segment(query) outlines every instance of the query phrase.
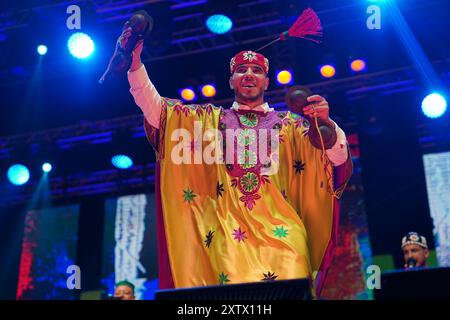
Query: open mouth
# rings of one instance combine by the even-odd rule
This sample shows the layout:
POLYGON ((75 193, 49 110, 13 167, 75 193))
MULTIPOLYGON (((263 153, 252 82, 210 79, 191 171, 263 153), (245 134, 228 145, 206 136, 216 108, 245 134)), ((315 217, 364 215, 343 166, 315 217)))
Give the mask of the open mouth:
POLYGON ((242 86, 242 87, 247 88, 252 88, 256 87, 256 85, 252 83, 244 83, 242 86))

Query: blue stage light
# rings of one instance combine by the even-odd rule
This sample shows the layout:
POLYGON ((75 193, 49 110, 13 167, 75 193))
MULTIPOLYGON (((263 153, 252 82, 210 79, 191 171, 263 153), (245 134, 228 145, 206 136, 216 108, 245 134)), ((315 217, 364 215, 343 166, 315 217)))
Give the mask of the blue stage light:
POLYGON ((52 169, 52 165, 49 163, 44 163, 42 166, 42 168, 43 172, 47 173, 51 171, 52 169))
POLYGON ((133 164, 133 162, 131 158, 125 155, 116 155, 112 157, 111 162, 116 168, 121 169, 126 169, 130 168, 133 164))
POLYGON ((28 168, 21 164, 15 164, 10 167, 7 172, 7 176, 10 182, 15 185, 22 185, 28 182, 30 175, 28 168))
POLYGON ((441 116, 445 113, 447 107, 447 103, 445 98, 441 95, 437 93, 433 93, 428 95, 423 99, 421 107, 423 112, 427 117, 432 118, 437 118, 441 116))
POLYGON ((48 50, 46 46, 44 45, 40 45, 37 47, 37 51, 40 55, 44 55, 46 54, 48 50))
POLYGON ((232 20, 228 17, 224 15, 218 14, 211 16, 207 18, 206 24, 209 30, 214 33, 219 34, 223 34, 229 31, 230 31, 233 26, 233 24, 232 20))
POLYGON ((67 44, 70 54, 76 58, 80 59, 84 59, 88 57, 94 52, 95 46, 93 41, 86 33, 77 32, 70 36, 67 44))

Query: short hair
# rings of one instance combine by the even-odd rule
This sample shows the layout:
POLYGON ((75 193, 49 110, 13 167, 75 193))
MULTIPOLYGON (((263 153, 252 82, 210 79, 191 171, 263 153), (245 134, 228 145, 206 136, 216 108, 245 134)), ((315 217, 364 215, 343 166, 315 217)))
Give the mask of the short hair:
POLYGON ((115 285, 115 287, 122 286, 127 286, 131 288, 134 294, 135 287, 134 284, 133 284, 130 282, 126 280, 124 280, 117 282, 115 285))

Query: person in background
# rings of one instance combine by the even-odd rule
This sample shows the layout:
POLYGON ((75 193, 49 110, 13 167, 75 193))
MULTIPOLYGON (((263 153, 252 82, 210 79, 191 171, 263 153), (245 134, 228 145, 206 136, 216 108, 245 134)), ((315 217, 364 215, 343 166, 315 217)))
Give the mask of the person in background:
POLYGON ((404 266, 405 269, 416 268, 427 268, 427 260, 429 256, 429 252, 427 244, 426 238, 416 232, 410 232, 402 238, 402 249, 405 263, 404 266))
POLYGON ((134 285, 130 282, 126 280, 124 280, 117 283, 116 282, 115 289, 113 299, 116 300, 135 300, 134 289, 135 289, 134 285))

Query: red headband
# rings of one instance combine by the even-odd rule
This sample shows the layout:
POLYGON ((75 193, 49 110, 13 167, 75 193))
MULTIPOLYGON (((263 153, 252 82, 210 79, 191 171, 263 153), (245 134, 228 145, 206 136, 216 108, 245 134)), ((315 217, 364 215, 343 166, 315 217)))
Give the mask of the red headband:
POLYGON ((251 63, 254 64, 261 66, 265 72, 267 74, 269 70, 269 63, 268 59, 263 56, 262 54, 252 51, 241 51, 232 58, 230 62, 230 70, 232 75, 236 69, 239 65, 251 63))

